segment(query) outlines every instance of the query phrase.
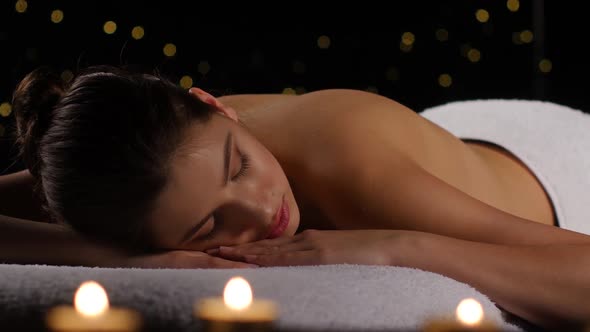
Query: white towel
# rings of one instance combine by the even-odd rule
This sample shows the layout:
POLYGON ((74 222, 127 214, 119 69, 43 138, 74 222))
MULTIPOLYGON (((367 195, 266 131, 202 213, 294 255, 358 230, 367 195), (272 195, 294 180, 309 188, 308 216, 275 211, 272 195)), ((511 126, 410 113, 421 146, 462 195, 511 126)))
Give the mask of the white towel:
POLYGON ((528 166, 544 187, 554 206, 559 227, 590 235, 590 115, 580 110, 549 102, 530 100, 513 100, 491 99, 483 100, 457 101, 426 109, 418 113, 462 139, 476 139, 496 144, 506 149, 528 166))
POLYGON ((75 290, 85 280, 95 280, 105 288, 113 305, 130 307, 140 312, 143 317, 146 330, 173 331, 199 331, 200 325, 192 315, 194 302, 204 297, 221 296, 226 282, 233 276, 243 276, 251 285, 255 298, 266 298, 275 301, 280 309, 277 327, 282 330, 333 331, 418 331, 427 320, 440 316, 453 317, 457 305, 463 298, 473 298, 480 302, 487 318, 506 331, 524 331, 522 322, 512 321, 499 310, 489 298, 467 285, 441 275, 410 268, 349 265, 336 265, 242 269, 123 269, 30 265, 16 265, 0 264, 0 327, 14 325, 17 331, 42 326, 45 310, 58 304, 72 304, 75 290))

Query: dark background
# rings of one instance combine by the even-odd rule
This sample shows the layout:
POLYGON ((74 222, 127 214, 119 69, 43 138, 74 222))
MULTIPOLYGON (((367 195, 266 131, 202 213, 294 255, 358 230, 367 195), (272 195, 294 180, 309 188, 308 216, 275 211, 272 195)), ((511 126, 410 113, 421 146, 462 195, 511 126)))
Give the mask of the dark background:
POLYGON ((448 101, 481 98, 516 98, 552 101, 583 110, 590 110, 590 100, 586 93, 590 71, 587 47, 590 30, 586 11, 574 2, 531 0, 518 2, 518 10, 510 11, 506 0, 350 2, 273 2, 258 4, 248 2, 150 1, 28 1, 26 11, 18 13, 16 0, 1 0, 0 8, 0 104, 6 103, 0 119, 0 170, 6 172, 23 166, 13 165, 15 149, 12 138, 15 116, 7 109, 13 88, 25 74, 39 65, 50 65, 66 75, 88 65, 101 64, 128 65, 147 71, 156 70, 178 82, 185 75, 192 77, 193 84, 217 95, 235 93, 301 93, 327 88, 349 88, 367 90, 392 98, 417 111, 448 101), (410 49, 402 50, 400 44, 404 32, 411 32, 415 37, 410 49), (482 23, 475 18, 477 9, 486 9, 490 20, 482 23), (136 26, 142 26, 145 32, 142 39, 132 39, 131 30, 136 26), (108 21, 114 21, 118 27, 113 34, 104 33, 103 25, 108 21), (172 42, 177 48, 174 56, 165 56, 163 46, 172 42), (471 62, 467 56, 469 48, 481 52, 479 61, 471 62), (439 82, 440 74, 448 74, 452 79, 451 86, 443 87, 439 82), (56 23, 51 21, 52 10, 63 11, 63 21, 56 23), (527 42, 519 39, 520 32, 529 30, 533 41, 527 42), (440 40, 436 38, 439 28, 448 31, 448 40, 440 40), (550 70, 543 72, 538 65, 544 59, 551 62, 550 70), (330 40, 327 48, 320 48, 317 40, 330 40))

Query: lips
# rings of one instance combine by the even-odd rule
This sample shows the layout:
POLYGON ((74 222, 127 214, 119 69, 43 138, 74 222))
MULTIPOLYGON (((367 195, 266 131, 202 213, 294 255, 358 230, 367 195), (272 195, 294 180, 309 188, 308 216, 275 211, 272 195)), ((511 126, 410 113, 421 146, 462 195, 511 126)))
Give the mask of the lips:
POLYGON ((287 203, 283 197, 282 203, 276 214, 268 236, 266 237, 269 239, 277 238, 283 234, 289 224, 289 208, 287 203))

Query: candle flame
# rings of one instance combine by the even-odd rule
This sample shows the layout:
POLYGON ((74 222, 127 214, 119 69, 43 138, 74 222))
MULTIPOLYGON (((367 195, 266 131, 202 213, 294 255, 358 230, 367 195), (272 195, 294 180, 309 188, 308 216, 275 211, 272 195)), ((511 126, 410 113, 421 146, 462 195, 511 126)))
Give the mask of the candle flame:
POLYGON ((96 282, 92 281, 88 281, 81 284, 75 295, 74 301, 76 310, 83 315, 88 316, 96 316, 105 312, 109 306, 108 298, 106 292, 102 286, 96 282))
POLYGON ((457 307, 456 311, 457 319, 462 323, 467 325, 472 326, 479 324, 483 318, 483 309, 480 303, 476 300, 472 298, 468 298, 461 301, 457 307))
POLYGON ((224 291, 224 301, 226 305, 232 309, 237 310, 242 310, 246 308, 251 304, 253 295, 249 284, 244 278, 240 277, 235 277, 230 279, 226 285, 224 291))

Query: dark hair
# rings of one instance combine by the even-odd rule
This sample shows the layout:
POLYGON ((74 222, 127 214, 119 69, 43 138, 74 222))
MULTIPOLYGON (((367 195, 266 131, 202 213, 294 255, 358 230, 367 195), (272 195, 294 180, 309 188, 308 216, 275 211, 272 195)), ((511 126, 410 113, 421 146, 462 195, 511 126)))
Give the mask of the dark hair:
POLYGON ((187 91, 158 74, 149 75, 111 66, 93 66, 81 72, 67 84, 48 67, 41 67, 28 74, 16 87, 12 101, 16 119, 16 141, 20 146, 20 157, 37 181, 36 189, 45 209, 55 222, 64 223, 83 234, 119 245, 149 246, 150 236, 143 226, 154 205, 155 200, 166 184, 169 174, 169 162, 185 137, 186 130, 194 120, 207 121, 210 117, 210 106, 189 95, 187 91))

